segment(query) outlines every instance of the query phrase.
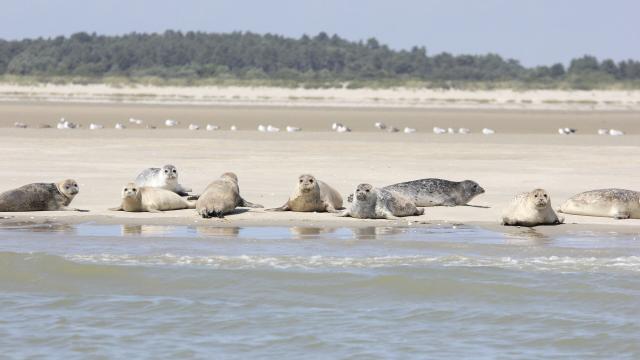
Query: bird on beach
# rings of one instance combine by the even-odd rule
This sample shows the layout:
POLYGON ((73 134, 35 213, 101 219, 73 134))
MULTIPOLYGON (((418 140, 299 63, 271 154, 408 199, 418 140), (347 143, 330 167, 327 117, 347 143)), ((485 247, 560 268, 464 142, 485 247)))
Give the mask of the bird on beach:
POLYGON ((415 128, 405 127, 404 129, 404 133, 408 134, 413 133, 415 133, 417 130, 415 128))
POLYGON ((28 127, 27 124, 20 122, 15 122, 14 125, 16 128, 26 128, 28 127))
POLYGON ((236 131, 239 129, 235 126, 237 125, 231 125, 230 127, 230 131, 236 131))
POLYGON ((165 121, 165 126, 170 127, 172 127, 177 125, 180 123, 177 121, 172 119, 168 119, 166 120, 165 121))
POLYGON ((280 130, 280 129, 274 126, 270 125, 268 125, 267 128, 267 132, 279 132, 280 130))
POLYGON ((455 132, 455 129, 451 128, 448 128, 447 131, 449 134, 455 134, 456 130, 455 132))
POLYGON ((470 133, 470 129, 466 128, 459 128, 458 131, 459 134, 468 134, 470 133))
POLYGON ((377 128, 381 130, 382 130, 386 129, 386 125, 384 123, 380 122, 377 122, 373 125, 377 128))
POLYGON ((301 128, 292 126, 286 126, 286 131, 289 132, 298 132, 302 130, 301 128))
POLYGON ((609 135, 612 136, 621 136, 625 134, 623 131, 615 129, 610 129, 609 131, 609 135))
POLYGON ((214 131, 219 129, 220 128, 216 125, 211 124, 207 124, 206 129, 208 131, 214 131))
POLYGON ((393 133, 398 132, 399 132, 399 129, 393 126, 391 126, 387 128, 387 132, 393 133))
POLYGON ((259 124, 257 128, 258 131, 261 132, 267 132, 267 127, 265 125, 259 124))
POLYGON ((336 128, 336 132, 341 133, 351 132, 351 129, 343 125, 340 125, 340 126, 336 128))
POLYGON ((446 133, 447 131, 446 129, 438 127, 433 127, 433 133, 438 135, 446 133))
POLYGON ((129 118, 129 122, 132 123, 137 124, 135 125, 140 125, 144 122, 142 120, 133 118, 129 118))
POLYGON ((198 125, 194 124, 190 124, 188 128, 190 130, 198 130, 201 128, 198 125))
POLYGON ((570 128, 566 127, 564 128, 560 128, 558 129, 558 133, 562 135, 570 135, 576 133, 577 130, 573 128, 570 128))
POLYGON ((483 134, 486 135, 490 135, 495 134, 495 131, 493 129, 489 128, 483 128, 482 131, 483 134))
POLYGON ((89 126, 89 128, 90 130, 94 130, 103 129, 103 125, 92 123, 89 126))
POLYGON ((343 127, 344 126, 340 123, 333 123, 331 127, 331 129, 336 132, 339 127, 343 127))
POLYGON ((120 123, 116 123, 115 125, 115 129, 122 130, 126 128, 124 124, 120 123))
POLYGON ((77 124, 68 121, 64 119, 66 118, 61 118, 58 123, 57 126, 58 129, 75 129, 77 126, 77 124))
POLYGON ((602 129, 598 129, 597 132, 598 135, 608 135, 609 133, 609 129, 608 129, 600 128, 602 129))

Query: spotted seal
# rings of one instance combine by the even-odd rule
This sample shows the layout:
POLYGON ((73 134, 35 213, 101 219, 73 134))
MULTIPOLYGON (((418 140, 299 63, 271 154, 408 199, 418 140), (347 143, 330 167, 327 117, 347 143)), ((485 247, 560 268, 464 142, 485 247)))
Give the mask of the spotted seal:
POLYGON ((617 219, 626 219, 631 218, 636 219, 640 219, 640 192, 629 190, 612 188, 614 189, 603 189, 584 192, 573 196, 564 203, 559 210, 559 212, 569 214, 590 216, 611 217, 617 219))
POLYGON ((313 175, 305 174, 299 176, 297 184, 293 192, 285 204, 277 208, 267 209, 270 211, 285 211, 308 212, 330 212, 334 213, 343 208, 343 200, 340 194, 334 189, 324 182, 316 179, 313 175))
POLYGON ((169 164, 159 168, 148 168, 142 171, 136 178, 135 182, 137 187, 149 187, 165 189, 176 193, 181 196, 187 196, 192 189, 183 187, 182 185, 178 183, 178 172, 175 166, 169 164))
POLYGON ((183 198, 174 192, 162 188, 146 187, 139 187, 134 183, 129 183, 122 189, 122 201, 120 206, 109 209, 115 211, 138 212, 151 212, 156 213, 164 211, 195 208, 196 203, 183 198))
POLYGON ((221 175, 220 178, 209 184, 197 201, 196 206, 196 211, 204 218, 218 217, 221 218, 230 213, 237 207, 241 207, 262 208, 262 205, 252 203, 247 201, 240 196, 237 175, 231 172, 228 172, 221 175))
POLYGON ((416 207, 414 203, 408 198, 401 194, 384 189, 373 188, 371 184, 359 184, 353 194, 353 201, 348 209, 342 212, 337 216, 349 216, 363 219, 367 218, 372 219, 395 219, 399 217, 418 215, 424 214, 424 209, 416 207))
MULTIPOLYGON (((416 206, 422 207, 441 206, 453 206, 466 205, 475 197, 486 192, 479 184, 474 181, 468 180, 457 182, 441 179, 433 178, 426 178, 391 185, 383 187, 384 189, 402 194, 414 202, 416 206)), ((348 201, 352 202, 352 195, 349 195, 348 201)))
POLYGON ((503 213, 502 220, 502 225, 523 226, 530 227, 540 225, 552 225, 564 223, 564 218, 559 218, 551 207, 551 201, 550 197, 546 191, 542 189, 535 189, 530 192, 525 192, 517 195, 507 207, 503 213))
POLYGON ((57 183, 34 183, 22 186, 16 189, 6 191, 0 194, 0 212, 16 212, 39 211, 86 211, 68 207, 79 191, 79 187, 76 180, 68 179, 57 183))

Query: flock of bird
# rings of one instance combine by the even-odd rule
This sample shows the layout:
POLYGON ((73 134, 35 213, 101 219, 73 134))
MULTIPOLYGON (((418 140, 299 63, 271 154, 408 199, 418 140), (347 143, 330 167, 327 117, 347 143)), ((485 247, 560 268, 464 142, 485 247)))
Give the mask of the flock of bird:
MULTIPOLYGON (((437 135, 446 134, 471 134, 470 128, 442 128, 437 126, 432 129, 433 133, 437 135)), ((608 129, 602 128, 597 130, 597 135, 621 136, 625 134, 623 131, 616 129, 608 129)), ((56 124, 57 129, 74 129, 81 126, 62 118, 56 124)), ((381 122, 375 122, 374 127, 380 130, 392 133, 400 132, 401 130, 394 126, 389 126, 381 122)), ((331 130, 338 133, 352 132, 351 128, 340 123, 332 123, 331 130)), ((261 124, 256 128, 260 132, 280 132, 281 129, 270 124, 266 125, 261 124)), ((565 127, 557 129, 560 135, 572 135, 578 131, 574 128, 565 127)), ((168 119, 163 122, 166 127, 176 127, 181 124, 178 120, 168 119)), ((131 118, 127 121, 132 125, 142 126, 145 122, 140 119, 131 118)), ((104 129, 104 125, 93 123, 89 123, 89 130, 95 130, 104 129)), ((302 128, 287 125, 285 128, 286 132, 301 132, 302 128)), ((219 126, 212 124, 207 124, 205 128, 208 131, 213 131, 220 130, 219 126)), ((488 128, 482 128, 481 133, 485 135, 490 135, 495 134, 495 130, 488 128)), ((418 132, 416 128, 406 127, 401 131, 407 134, 418 132)), ((119 130, 127 129, 125 123, 117 122, 114 127, 119 130)), ((14 126, 18 128, 28 128, 27 124, 20 122, 15 122, 14 126)), ((192 123, 187 128, 194 131, 200 130, 200 126, 192 123)), ((154 130, 157 126, 147 124, 146 128, 154 130)), ((237 126, 231 125, 229 130, 234 131, 238 130, 237 126)), ((47 128, 52 126, 46 125, 41 125, 40 128, 47 128)))

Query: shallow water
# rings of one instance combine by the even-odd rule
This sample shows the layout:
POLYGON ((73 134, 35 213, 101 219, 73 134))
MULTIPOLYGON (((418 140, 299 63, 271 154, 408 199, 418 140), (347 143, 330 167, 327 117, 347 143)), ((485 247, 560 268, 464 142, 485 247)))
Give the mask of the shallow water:
POLYGON ((337 228, 279 227, 218 228, 190 226, 17 224, 0 228, 0 354, 16 359, 32 356, 78 358, 92 356, 150 358, 241 358, 252 357, 359 358, 487 358, 506 357, 529 358, 640 358, 640 235, 611 233, 578 232, 550 238, 528 229, 513 236, 469 226, 337 228))

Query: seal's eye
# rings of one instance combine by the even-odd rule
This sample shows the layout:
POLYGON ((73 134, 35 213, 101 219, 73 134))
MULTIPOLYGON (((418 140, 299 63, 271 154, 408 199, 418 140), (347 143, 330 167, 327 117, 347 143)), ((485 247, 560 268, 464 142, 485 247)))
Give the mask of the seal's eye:
POLYGON ((535 198, 539 198, 538 197, 537 193, 536 195, 534 195, 535 198))
POLYGON ((173 169, 173 173, 177 173, 177 170, 175 169, 173 169))
POLYGON ((138 190, 135 188, 133 188, 132 191, 134 191, 134 192, 138 190))
POLYGON ((303 179, 300 179, 299 182, 302 183, 303 181, 303 179))
POLYGON ((168 170, 164 170, 165 174, 166 173, 170 172, 168 170))
POLYGON ((369 192, 371 191, 368 189, 366 189, 367 194, 369 192))
POLYGON ((314 182, 313 179, 310 179, 309 182, 312 183, 314 182))
POLYGON ((546 194, 544 194, 544 197, 547 198, 549 196, 546 194))

